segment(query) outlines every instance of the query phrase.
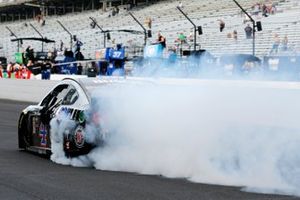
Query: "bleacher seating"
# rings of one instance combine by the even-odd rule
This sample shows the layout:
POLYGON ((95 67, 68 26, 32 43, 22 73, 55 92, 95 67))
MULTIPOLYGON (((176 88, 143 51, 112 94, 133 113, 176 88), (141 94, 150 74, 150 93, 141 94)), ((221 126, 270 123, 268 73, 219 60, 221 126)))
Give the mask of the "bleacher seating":
MULTIPOLYGON (((17 44, 10 42, 11 36, 4 26, 8 26, 14 31, 18 37, 38 36, 30 26, 25 26, 25 23, 31 23, 46 37, 57 41, 55 45, 51 44, 44 45, 46 50, 52 50, 59 45, 61 39, 66 47, 70 47, 69 40, 69 35, 61 28, 57 22, 59 20, 75 35, 83 42, 82 51, 86 58, 94 58, 95 49, 103 47, 103 36, 96 27, 94 30, 90 26, 90 16, 94 17, 101 26, 106 30, 116 30, 121 29, 142 30, 132 19, 125 9, 120 9, 121 11, 117 16, 109 17, 110 12, 92 11, 81 13, 70 14, 63 16, 52 16, 46 18, 46 25, 42 26, 35 20, 5 23, 0 24, 0 42, 5 50, 6 57, 11 60, 17 49, 17 44)), ((203 30, 203 35, 197 35, 197 39, 202 49, 206 49, 216 56, 225 53, 252 53, 252 40, 246 39, 244 29, 246 25, 243 23, 244 17, 241 13, 240 9, 231 0, 183 0, 183 9, 194 21, 197 25, 201 25, 203 30), (222 19, 226 24, 224 31, 220 32, 218 26, 218 19, 222 19), (233 38, 228 38, 228 33, 232 33, 235 29, 239 35, 236 42, 233 38)), ((299 36, 300 24, 299 14, 300 4, 299 0, 273 0, 277 5, 277 13, 268 17, 259 17, 254 19, 262 22, 263 27, 263 31, 256 33, 256 55, 262 57, 270 52, 273 41, 273 35, 276 33, 282 37, 287 34, 289 41, 289 46, 292 51, 297 52, 300 50, 300 40, 299 36)), ((176 8, 178 1, 174 0, 165 0, 146 6, 141 6, 136 8, 132 11, 137 18, 143 22, 148 17, 152 18, 152 28, 153 38, 148 39, 148 43, 155 41, 157 33, 160 31, 167 39, 167 46, 176 46, 175 40, 180 32, 189 35, 193 27, 176 8)), ((113 43, 122 43, 128 46, 142 46, 144 36, 121 32, 111 32, 112 40, 108 41, 108 45, 113 45, 113 43)), ((256 0, 240 0, 241 5, 249 10, 257 2, 260 2, 256 0)), ((41 50, 41 44, 37 42, 29 43, 24 41, 23 48, 24 50, 29 44, 37 50, 41 50)), ((192 44, 183 46, 186 48, 192 47, 192 44)))

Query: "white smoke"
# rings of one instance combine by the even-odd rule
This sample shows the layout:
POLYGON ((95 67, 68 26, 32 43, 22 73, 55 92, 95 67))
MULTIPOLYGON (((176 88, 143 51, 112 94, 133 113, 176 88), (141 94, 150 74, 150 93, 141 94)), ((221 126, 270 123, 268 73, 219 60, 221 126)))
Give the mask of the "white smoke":
POLYGON ((70 134, 68 131, 73 129, 76 125, 74 121, 69 119, 71 118, 65 113, 61 111, 56 118, 52 119, 50 123, 51 131, 51 150, 52 154, 50 158, 53 161, 59 164, 66 165, 70 165, 78 167, 84 167, 91 166, 91 160, 86 156, 81 156, 74 158, 67 158, 64 151, 63 146, 63 138, 65 134, 70 134))
MULTIPOLYGON (((97 102, 97 109, 102 117, 101 124, 104 130, 108 130, 104 146, 95 149, 88 155, 80 159, 80 165, 92 165, 98 169, 105 170, 134 172, 144 174, 157 174, 173 178, 185 178, 191 181, 205 183, 225 185, 244 186, 246 191, 299 195, 300 181, 300 125, 298 121, 300 117, 300 107, 298 103, 300 95, 299 90, 294 89, 224 86, 221 81, 217 86, 190 84, 181 80, 178 84, 174 81, 170 84, 136 85, 110 85, 102 88, 93 94, 93 101, 97 102)), ((60 161, 56 156, 61 156, 61 149, 56 152, 58 148, 53 148, 52 160, 60 163, 78 165, 78 160, 71 162, 60 161)), ((64 130, 65 125, 61 123, 56 125, 52 123, 52 134, 61 135, 57 130, 64 130)))

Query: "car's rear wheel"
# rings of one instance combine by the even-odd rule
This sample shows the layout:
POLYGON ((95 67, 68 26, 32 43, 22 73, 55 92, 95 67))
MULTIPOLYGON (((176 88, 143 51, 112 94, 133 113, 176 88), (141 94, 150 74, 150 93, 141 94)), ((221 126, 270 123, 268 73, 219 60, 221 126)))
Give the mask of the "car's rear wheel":
POLYGON ((64 137, 63 146, 66 157, 74 157, 87 154, 90 152, 93 147, 92 145, 86 142, 86 136, 84 130, 84 128, 80 125, 78 125, 78 126, 70 131, 69 130, 69 134, 64 134, 64 137))
POLYGON ((18 134, 18 145, 19 149, 21 149, 26 150, 30 143, 30 140, 28 132, 28 126, 27 122, 26 115, 22 114, 20 117, 19 121, 18 134))

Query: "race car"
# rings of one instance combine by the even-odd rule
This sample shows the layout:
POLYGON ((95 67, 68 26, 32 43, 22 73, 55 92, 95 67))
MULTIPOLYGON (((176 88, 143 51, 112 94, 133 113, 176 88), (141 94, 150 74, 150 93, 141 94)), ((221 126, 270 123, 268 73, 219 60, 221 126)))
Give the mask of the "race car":
POLYGON ((113 82, 112 79, 86 78, 84 79, 74 79, 66 78, 60 82, 36 105, 32 105, 23 110, 20 116, 18 124, 18 145, 20 149, 36 152, 40 154, 45 154, 50 155, 53 141, 53 138, 56 140, 60 137, 52 137, 51 125, 54 124, 59 125, 67 120, 71 125, 60 128, 63 133, 62 143, 64 152, 67 157, 73 157, 89 153, 94 147, 103 144, 103 135, 99 121, 92 119, 99 119, 99 113, 93 112, 93 105, 91 96, 92 90, 113 82), (92 125, 97 132, 97 137, 93 138, 93 141, 87 141, 85 133, 85 127, 92 125))

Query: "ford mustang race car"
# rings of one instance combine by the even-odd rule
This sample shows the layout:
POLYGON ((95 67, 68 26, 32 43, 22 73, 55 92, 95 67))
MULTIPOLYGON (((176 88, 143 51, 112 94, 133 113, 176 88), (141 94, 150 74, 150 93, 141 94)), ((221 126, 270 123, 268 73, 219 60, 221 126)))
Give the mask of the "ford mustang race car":
POLYGON ((94 78, 78 79, 73 79, 67 78, 58 83, 38 104, 29 106, 21 113, 18 124, 18 148, 43 154, 51 154, 52 143, 53 141, 51 137, 51 124, 54 118, 56 124, 62 123, 62 116, 72 123, 72 126, 67 126, 62 130, 63 134, 62 142, 64 152, 67 157, 72 157, 87 154, 93 147, 101 145, 103 143, 103 139, 101 136, 101 129, 99 121, 92 119, 99 119, 99 114, 93 111, 91 92, 95 89, 112 82, 112 79, 100 79, 94 78), (93 138, 92 142, 86 141, 85 129, 91 122, 94 127, 99 133, 97 138, 93 138))

